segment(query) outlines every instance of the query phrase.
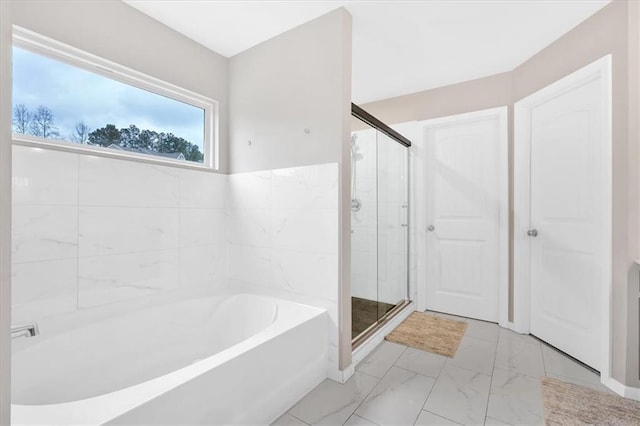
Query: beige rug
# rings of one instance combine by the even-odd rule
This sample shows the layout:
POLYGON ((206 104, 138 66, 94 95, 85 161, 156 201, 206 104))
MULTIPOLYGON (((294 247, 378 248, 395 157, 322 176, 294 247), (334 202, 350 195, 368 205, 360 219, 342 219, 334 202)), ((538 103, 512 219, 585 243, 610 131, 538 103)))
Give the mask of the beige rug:
POLYGON ((545 419, 546 425, 640 425, 640 402, 628 399, 615 395, 602 392, 585 387, 568 383, 544 376, 541 380, 545 419))
POLYGON ((467 327, 467 323, 463 321, 457 321, 435 316, 421 312, 414 312, 385 338, 389 341, 399 343, 415 348, 453 358, 461 340, 467 327))

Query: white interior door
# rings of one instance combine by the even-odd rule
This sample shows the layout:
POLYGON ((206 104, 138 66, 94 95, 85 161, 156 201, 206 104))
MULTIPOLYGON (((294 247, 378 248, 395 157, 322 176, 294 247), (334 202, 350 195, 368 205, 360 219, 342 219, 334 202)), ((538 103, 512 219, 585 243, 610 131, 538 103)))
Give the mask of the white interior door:
POLYGON ((535 102, 524 109, 518 107, 517 112, 525 115, 530 155, 530 214, 528 234, 530 257, 530 332, 536 336, 598 370, 602 364, 602 339, 604 324, 603 297, 608 287, 610 240, 610 139, 608 127, 608 99, 602 73, 579 73, 533 95, 535 102))
POLYGON ((426 217, 427 221, 426 244, 427 267, 426 300, 427 309, 491 321, 498 322, 499 286, 506 278, 506 257, 501 242, 506 233, 501 232, 501 212, 507 206, 504 197, 507 168, 506 149, 506 108, 490 110, 426 121, 422 125, 426 156, 426 217))

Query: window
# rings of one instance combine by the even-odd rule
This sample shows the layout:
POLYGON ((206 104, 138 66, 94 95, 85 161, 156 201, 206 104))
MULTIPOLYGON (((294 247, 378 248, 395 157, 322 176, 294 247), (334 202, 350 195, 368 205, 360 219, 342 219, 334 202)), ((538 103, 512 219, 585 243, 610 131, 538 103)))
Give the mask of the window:
POLYGON ((52 148, 73 149, 110 156, 138 158, 156 161, 214 167, 214 134, 217 104, 209 99, 46 38, 20 28, 14 28, 13 67, 13 132, 15 142, 45 145, 52 148))

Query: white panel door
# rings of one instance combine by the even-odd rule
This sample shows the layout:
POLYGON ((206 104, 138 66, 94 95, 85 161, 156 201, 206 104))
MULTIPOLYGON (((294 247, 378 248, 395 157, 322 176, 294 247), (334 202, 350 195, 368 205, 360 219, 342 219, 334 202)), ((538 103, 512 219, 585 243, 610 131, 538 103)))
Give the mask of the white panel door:
POLYGON ((610 204, 608 200, 608 139, 604 131, 607 118, 601 78, 586 78, 569 87, 557 86, 549 91, 549 96, 527 110, 530 142, 530 222, 529 229, 531 311, 530 322, 531 333, 596 369, 601 369, 603 315, 602 300, 608 281, 607 263, 609 250, 607 242, 610 204))
POLYGON ((498 318, 499 284, 501 280, 500 216, 501 208, 501 172, 506 176, 506 156, 502 155, 506 142, 506 109, 498 109, 427 121, 423 125, 423 134, 426 151, 426 162, 427 282, 426 302, 427 309, 496 322, 498 318))

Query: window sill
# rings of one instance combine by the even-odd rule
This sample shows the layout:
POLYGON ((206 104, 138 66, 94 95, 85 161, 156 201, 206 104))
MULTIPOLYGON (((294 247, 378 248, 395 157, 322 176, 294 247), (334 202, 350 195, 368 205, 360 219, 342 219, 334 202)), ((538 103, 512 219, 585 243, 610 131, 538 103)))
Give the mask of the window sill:
POLYGON ((218 173, 220 171, 211 165, 197 163, 163 158, 129 152, 125 152, 115 151, 108 148, 84 145, 63 141, 56 140, 55 142, 45 139, 31 136, 23 137, 18 134, 13 134, 12 141, 14 145, 28 147, 45 149, 108 158, 150 164, 187 169, 218 173))

